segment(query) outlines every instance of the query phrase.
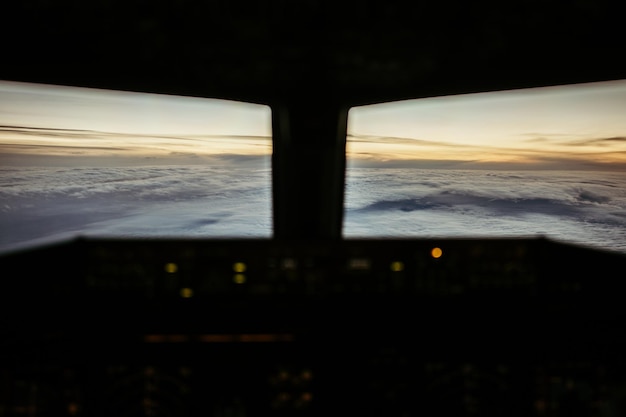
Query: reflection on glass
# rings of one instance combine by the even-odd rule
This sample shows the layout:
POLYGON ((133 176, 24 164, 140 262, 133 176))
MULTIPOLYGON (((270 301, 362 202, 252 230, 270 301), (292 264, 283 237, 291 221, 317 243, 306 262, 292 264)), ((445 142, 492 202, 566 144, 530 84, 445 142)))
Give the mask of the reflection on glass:
POLYGON ((377 236, 456 237, 529 236, 542 235, 558 240, 626 252, 626 117, 626 80, 617 81, 420 99, 351 108, 348 121, 348 164, 344 235, 350 237, 377 236))
POLYGON ((190 236, 269 237, 271 233, 270 168, 271 140, 271 112, 267 106, 221 100, 11 82, 0 82, 0 250, 4 250, 77 236, 190 236))

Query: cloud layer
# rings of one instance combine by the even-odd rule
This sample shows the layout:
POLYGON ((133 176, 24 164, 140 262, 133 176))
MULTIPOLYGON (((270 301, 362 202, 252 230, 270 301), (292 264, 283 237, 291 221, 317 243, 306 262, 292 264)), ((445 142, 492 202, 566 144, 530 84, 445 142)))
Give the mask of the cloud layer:
POLYGON ((231 163, 221 166, 171 166, 88 168, 0 168, 0 251, 21 245, 81 235, 104 236, 267 236, 271 236, 270 168, 252 168, 231 163))
MULTIPOLYGON (((199 165, 128 167, 50 167, 46 168, 0 167, 0 250, 77 236, 265 237, 271 236, 271 180, 269 166, 257 168, 238 159, 211 166, 199 165)), ((348 171, 344 233, 345 237, 456 237, 525 236, 544 235, 559 240, 626 252, 626 174, 606 172, 445 170, 352 168, 348 171)))
POLYGON ((353 168, 348 173, 344 235, 352 237, 379 236, 446 236, 523 236, 544 235, 560 240, 626 252, 626 175, 621 173, 601 172, 527 171, 508 172, 498 171, 353 168))

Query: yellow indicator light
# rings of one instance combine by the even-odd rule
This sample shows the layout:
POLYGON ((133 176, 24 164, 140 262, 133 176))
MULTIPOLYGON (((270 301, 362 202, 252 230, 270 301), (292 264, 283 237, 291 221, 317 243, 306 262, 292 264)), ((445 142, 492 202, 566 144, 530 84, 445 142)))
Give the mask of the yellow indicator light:
POLYGON ((178 271, 178 267, 176 263, 167 263, 164 268, 167 273, 175 273, 178 271))
POLYGON ((237 284, 244 284, 246 281, 246 276, 243 274, 235 274, 233 277, 233 282, 237 284))
POLYGON ((391 263, 390 266, 391 271, 396 272, 400 272, 404 270, 404 263, 400 261, 395 261, 391 263))
POLYGON ((180 296, 183 298, 191 298, 193 295, 193 291, 191 288, 185 287, 180 289, 180 296))
POLYGON ((436 259, 440 258, 442 256, 443 252, 441 248, 437 247, 436 247, 431 250, 431 256, 436 259))
POLYGON ((245 263, 241 262, 237 262, 233 264, 233 271, 237 273, 241 273, 245 272, 247 268, 245 263))

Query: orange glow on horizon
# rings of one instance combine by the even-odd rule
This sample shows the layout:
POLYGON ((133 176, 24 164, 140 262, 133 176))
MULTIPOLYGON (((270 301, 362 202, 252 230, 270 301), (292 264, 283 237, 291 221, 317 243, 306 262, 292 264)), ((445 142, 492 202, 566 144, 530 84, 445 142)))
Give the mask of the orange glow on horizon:
POLYGON ((622 169, 626 169, 626 118, 622 117, 626 111, 626 80, 609 82, 427 98, 369 105, 350 109, 347 148, 348 164, 404 162, 413 163, 416 168, 425 163, 450 162, 473 164, 476 168, 488 163, 491 169, 499 164, 504 169, 510 168, 509 164, 528 167, 539 166, 556 169, 560 166, 585 168, 615 165, 622 169))
POLYGON ((164 95, 4 81, 0 80, 0 142, 4 154, 25 158, 29 156, 60 156, 78 159, 82 157, 169 158, 177 161, 228 154, 266 156, 271 155, 271 109, 264 105, 215 99, 164 95))

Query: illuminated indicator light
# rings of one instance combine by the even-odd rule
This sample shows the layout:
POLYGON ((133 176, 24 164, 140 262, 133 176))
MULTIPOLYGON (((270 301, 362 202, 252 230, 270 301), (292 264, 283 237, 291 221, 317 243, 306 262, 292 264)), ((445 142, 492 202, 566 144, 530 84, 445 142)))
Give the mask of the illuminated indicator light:
POLYGON ((297 269, 297 260, 292 258, 286 258, 282 260, 281 264, 281 268, 284 270, 293 270, 297 269))
POLYGON ((246 271, 247 267, 245 263, 241 262, 237 262, 233 264, 233 271, 237 273, 242 273, 246 271))
POLYGON ((202 335, 198 337, 198 341, 205 343, 229 343, 234 341, 234 335, 228 334, 205 334, 207 335, 202 335))
POLYGON ((67 411, 70 416, 78 415, 80 410, 80 406, 76 403, 75 402, 71 402, 68 404, 68 408, 67 411))
POLYGON ((167 263, 165 266, 165 271, 168 273, 176 273, 178 270, 178 265, 175 263, 167 263))
POLYGON ((443 252, 441 248, 437 247, 436 247, 431 250, 431 256, 436 259, 440 258, 442 256, 443 252))
POLYGON ((535 407, 536 411, 540 413, 540 414, 544 414, 548 407, 547 403, 546 401, 542 399, 539 399, 535 401, 535 407))
POLYGON ((371 263, 369 259, 361 258, 354 258, 349 260, 349 264, 348 265, 349 269, 354 270, 369 270, 371 267, 371 263))
POLYGON ((404 263, 400 261, 395 261, 391 263, 390 266, 391 271, 396 272, 400 272, 404 270, 404 263))
POLYGON ((165 337, 162 335, 154 334, 150 334, 152 335, 145 335, 144 338, 144 342, 149 343, 161 343, 165 341, 165 337))
POLYGON ((286 334, 240 334, 237 341, 242 342, 284 342, 293 340, 292 335, 286 334))
POLYGON ((191 288, 185 287, 186 288, 181 288, 180 292, 180 296, 183 298, 191 298, 193 295, 193 291, 191 288))
POLYGON ((246 281, 246 276, 243 274, 242 274, 238 273, 240 274, 235 274, 233 277, 233 282, 237 284, 244 284, 246 281))

